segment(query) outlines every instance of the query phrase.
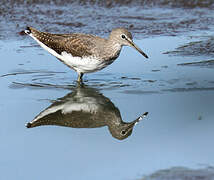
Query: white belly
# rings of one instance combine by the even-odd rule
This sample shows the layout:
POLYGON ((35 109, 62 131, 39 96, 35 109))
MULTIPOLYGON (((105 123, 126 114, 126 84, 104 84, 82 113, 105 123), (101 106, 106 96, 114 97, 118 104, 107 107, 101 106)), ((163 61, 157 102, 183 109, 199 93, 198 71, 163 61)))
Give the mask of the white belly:
POLYGON ((88 57, 84 57, 82 58, 78 57, 74 57, 70 54, 65 52, 62 52, 61 57, 60 59, 67 65, 75 70, 75 71, 84 73, 88 73, 97 71, 102 69, 113 62, 113 60, 105 61, 92 56, 88 57))

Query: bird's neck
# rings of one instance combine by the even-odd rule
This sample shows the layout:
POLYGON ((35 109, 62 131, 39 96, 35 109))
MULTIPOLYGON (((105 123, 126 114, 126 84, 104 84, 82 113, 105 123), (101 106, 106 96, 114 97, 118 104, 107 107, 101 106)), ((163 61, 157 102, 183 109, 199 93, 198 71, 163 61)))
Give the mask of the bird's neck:
POLYGON ((109 57, 112 57, 112 59, 116 59, 119 55, 122 47, 122 45, 117 42, 113 41, 112 39, 108 39, 106 45, 105 49, 107 54, 108 54, 109 57))

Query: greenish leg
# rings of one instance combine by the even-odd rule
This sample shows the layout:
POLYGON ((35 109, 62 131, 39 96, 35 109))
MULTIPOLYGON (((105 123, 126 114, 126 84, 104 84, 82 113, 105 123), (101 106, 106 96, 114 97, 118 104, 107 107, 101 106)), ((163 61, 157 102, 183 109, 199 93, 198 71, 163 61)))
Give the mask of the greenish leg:
POLYGON ((80 82, 82 82, 83 73, 78 73, 78 77, 77 81, 80 82))

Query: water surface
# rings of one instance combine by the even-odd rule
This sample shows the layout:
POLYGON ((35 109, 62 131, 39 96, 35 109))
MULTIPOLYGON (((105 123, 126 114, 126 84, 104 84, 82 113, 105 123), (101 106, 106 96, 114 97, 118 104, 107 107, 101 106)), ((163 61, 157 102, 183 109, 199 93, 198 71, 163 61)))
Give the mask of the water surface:
MULTIPOLYGON (((206 32, 209 40, 212 36, 212 19, 211 6, 202 8, 198 5, 190 7, 184 5, 174 8, 173 4, 167 6, 161 5, 148 5, 144 7, 132 4, 130 9, 125 5, 120 8, 116 7, 95 6, 87 5, 76 4, 77 10, 70 13, 67 20, 67 13, 71 7, 63 5, 59 6, 40 3, 33 3, 28 6, 20 2, 19 6, 12 6, 8 9, 8 13, 2 12, 1 16, 5 18, 1 22, 0 35, 1 39, 0 43, 1 61, 0 75, 1 93, 0 111, 1 115, 0 137, 2 144, 0 148, 1 155, 0 164, 0 179, 53 179, 111 179, 136 179, 151 175, 164 169, 173 174, 180 170, 172 167, 184 167, 182 171, 189 178, 191 170, 198 169, 200 176, 208 179, 213 177, 213 168, 214 162, 213 153, 214 149, 213 142, 213 110, 214 104, 213 97, 214 87, 212 58, 209 50, 199 53, 200 49, 196 46, 182 50, 188 50, 189 54, 169 53, 192 42, 201 41, 201 37, 206 32), (115 115, 119 114, 123 122, 130 122, 134 120, 145 112, 149 112, 148 116, 138 123, 134 128, 131 135, 122 140, 113 138, 106 125, 99 128, 77 128, 57 126, 40 126, 33 128, 26 128, 25 124, 31 121, 39 114, 52 105, 63 101, 67 97, 71 96, 77 91, 76 74, 42 49, 28 37, 18 37, 16 32, 21 30, 30 21, 36 27, 45 30, 64 32, 77 31, 95 33, 106 37, 108 33, 116 24, 129 27, 135 37, 135 42, 151 57, 147 60, 134 50, 127 47, 123 48, 120 56, 113 64, 99 72, 84 76, 86 86, 93 91, 91 96, 86 89, 87 97, 96 97, 89 100, 102 105, 115 115), (211 172, 208 176, 202 176, 207 169, 211 172), (47 22, 55 22, 51 25, 47 27, 47 22), (119 22, 115 17, 120 13, 119 22), (200 16, 195 22, 190 20, 196 18, 200 16), (23 6, 28 10, 23 12, 23 6), (94 17, 94 23, 90 24, 94 17), (27 15, 30 11, 32 16, 27 15), (178 21, 173 20, 174 16, 178 21)), ((208 40, 204 39, 201 44, 206 44, 208 40)))

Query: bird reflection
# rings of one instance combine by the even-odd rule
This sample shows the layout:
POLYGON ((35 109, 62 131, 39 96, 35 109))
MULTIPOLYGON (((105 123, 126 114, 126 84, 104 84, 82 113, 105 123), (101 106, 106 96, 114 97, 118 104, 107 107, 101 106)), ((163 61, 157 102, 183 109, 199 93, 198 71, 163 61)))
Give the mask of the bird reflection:
POLYGON ((82 85, 75 88, 73 92, 68 94, 62 98, 60 98, 34 118, 35 119, 25 125, 28 128, 45 125, 54 125, 71 127, 76 128, 96 128, 100 127, 107 126, 112 136, 117 139, 122 140, 130 136, 135 125, 149 113, 146 112, 132 122, 123 122, 121 116, 119 109, 106 97, 97 90, 93 88, 87 87, 82 85))

